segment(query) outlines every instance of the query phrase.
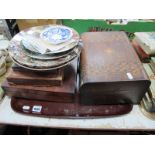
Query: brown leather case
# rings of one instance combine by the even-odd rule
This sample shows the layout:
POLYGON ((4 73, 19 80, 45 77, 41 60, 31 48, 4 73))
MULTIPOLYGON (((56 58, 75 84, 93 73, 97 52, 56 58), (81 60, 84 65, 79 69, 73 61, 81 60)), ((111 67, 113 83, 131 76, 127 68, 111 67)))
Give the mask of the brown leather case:
POLYGON ((131 104, 121 105, 91 105, 93 106, 87 105, 81 105, 76 99, 74 103, 55 102, 51 102, 34 100, 30 100, 19 98, 12 98, 11 103, 11 107, 17 112, 30 115, 43 116, 63 117, 72 117, 76 118, 83 117, 95 117, 112 116, 121 115, 129 113, 132 109, 132 105, 131 104))
POLYGON ((146 53, 145 52, 139 45, 136 41, 137 40, 133 40, 132 43, 133 46, 139 57, 141 61, 145 63, 145 62, 149 62, 150 60, 150 56, 146 53))
POLYGON ((123 32, 87 32, 82 35, 83 46, 83 50, 81 56, 81 60, 80 67, 81 71, 80 76, 80 102, 83 104, 124 104, 129 103, 136 104, 140 102, 145 93, 148 89, 150 85, 150 81, 136 53, 134 49, 131 45, 125 33, 123 32))
POLYGON ((52 86, 48 87, 46 86, 38 87, 40 86, 16 85, 10 85, 7 80, 2 84, 2 87, 7 95, 17 97, 29 99, 49 101, 64 102, 73 102, 75 95, 76 87, 77 69, 77 59, 75 59, 72 63, 64 68, 64 78, 63 85, 61 86, 52 86))

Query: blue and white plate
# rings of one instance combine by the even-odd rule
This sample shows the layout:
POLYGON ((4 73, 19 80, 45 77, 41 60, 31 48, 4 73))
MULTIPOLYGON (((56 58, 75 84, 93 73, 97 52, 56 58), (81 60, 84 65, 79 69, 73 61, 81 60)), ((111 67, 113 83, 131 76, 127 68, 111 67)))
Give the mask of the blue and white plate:
POLYGON ((53 44, 59 44, 67 41, 70 40, 73 35, 72 30, 64 26, 52 26, 48 28, 43 31, 40 35, 41 38, 53 44))

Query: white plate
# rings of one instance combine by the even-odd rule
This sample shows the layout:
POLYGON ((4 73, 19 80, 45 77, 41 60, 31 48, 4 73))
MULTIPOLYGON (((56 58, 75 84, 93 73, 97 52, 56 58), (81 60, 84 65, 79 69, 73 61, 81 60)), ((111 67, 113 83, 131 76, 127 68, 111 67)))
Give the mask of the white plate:
POLYGON ((10 40, 5 40, 7 39, 3 40, 0 40, 0 50, 6 50, 8 47, 10 42, 8 41, 10 40))
POLYGON ((35 53, 25 48, 25 46, 23 44, 24 43, 20 43, 23 45, 20 45, 24 47, 23 50, 23 52, 28 56, 35 59, 44 60, 52 60, 61 58, 66 56, 72 52, 74 51, 74 49, 68 50, 70 51, 62 52, 61 55, 59 54, 44 55, 39 53, 35 53))

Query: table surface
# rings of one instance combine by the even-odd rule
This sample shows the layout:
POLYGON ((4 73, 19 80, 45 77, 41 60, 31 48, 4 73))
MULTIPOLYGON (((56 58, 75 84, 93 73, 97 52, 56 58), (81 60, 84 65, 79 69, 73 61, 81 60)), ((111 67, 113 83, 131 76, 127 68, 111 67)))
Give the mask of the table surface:
POLYGON ((155 129, 155 120, 152 120, 143 115, 138 105, 133 105, 133 109, 130 113, 120 116, 114 117, 94 118, 82 118, 78 119, 68 118, 56 118, 48 117, 30 116, 22 114, 20 114, 12 110, 10 104, 11 99, 7 96, 5 96, 3 100, 0 104, 0 124, 9 124, 18 125, 42 127, 58 128, 79 129, 85 129, 106 130, 149 130, 154 131, 155 129))

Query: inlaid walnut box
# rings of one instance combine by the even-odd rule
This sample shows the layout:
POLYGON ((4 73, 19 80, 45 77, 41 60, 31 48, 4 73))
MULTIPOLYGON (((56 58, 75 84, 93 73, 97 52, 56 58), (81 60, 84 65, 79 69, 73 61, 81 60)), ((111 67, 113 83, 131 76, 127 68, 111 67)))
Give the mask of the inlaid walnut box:
POLYGON ((81 37, 83 44, 83 50, 81 54, 80 71, 80 102, 83 104, 124 104, 129 103, 134 104, 138 104, 148 89, 150 85, 150 81, 139 59, 139 58, 124 32, 85 32, 81 37))

